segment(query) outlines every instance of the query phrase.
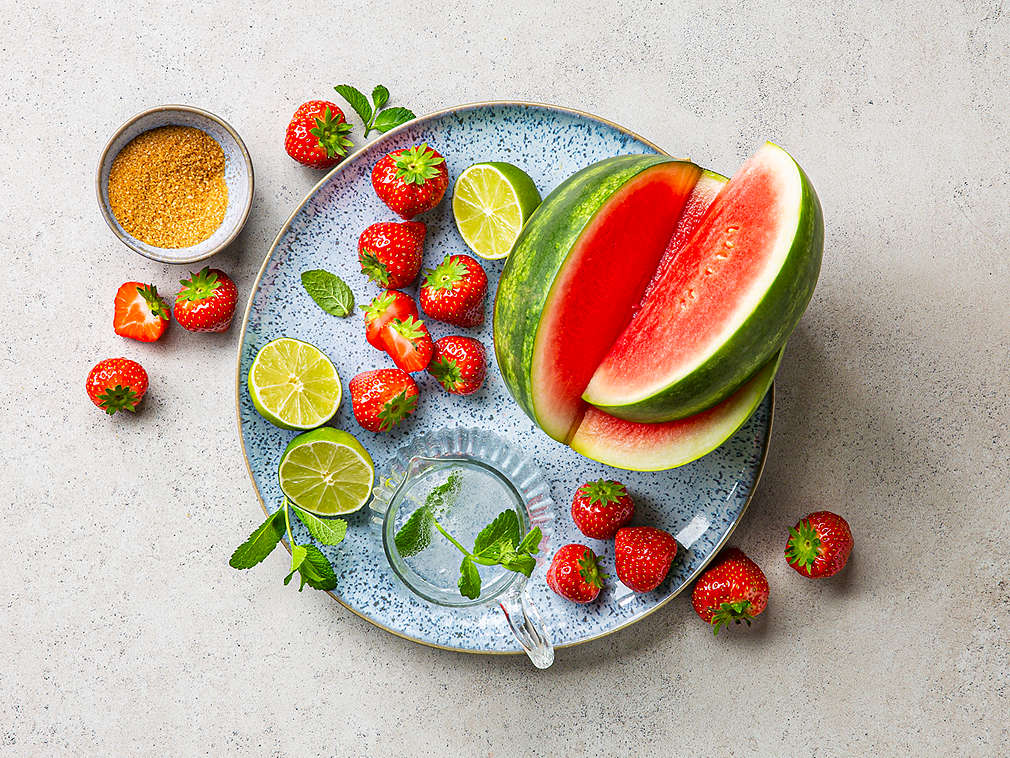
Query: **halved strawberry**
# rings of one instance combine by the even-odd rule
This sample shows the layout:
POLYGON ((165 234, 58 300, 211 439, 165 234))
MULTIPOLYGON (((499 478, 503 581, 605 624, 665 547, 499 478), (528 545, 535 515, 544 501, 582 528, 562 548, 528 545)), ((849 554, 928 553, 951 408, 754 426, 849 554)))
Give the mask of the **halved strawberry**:
POLYGON ((409 315, 405 320, 394 319, 387 324, 382 335, 386 345, 386 351, 401 370, 409 373, 423 370, 428 367, 434 350, 434 344, 424 322, 409 315))
POLYGON ((387 347, 383 334, 388 323, 395 319, 405 320, 409 317, 418 318, 418 310, 414 300, 407 294, 394 290, 387 290, 378 295, 367 305, 360 306, 364 312, 366 341, 377 349, 385 351, 387 347))
POLYGON ((154 285, 137 282, 126 282, 120 286, 115 297, 113 326, 116 334, 143 342, 152 342, 158 340, 164 332, 169 321, 169 310, 167 304, 159 295, 154 285))

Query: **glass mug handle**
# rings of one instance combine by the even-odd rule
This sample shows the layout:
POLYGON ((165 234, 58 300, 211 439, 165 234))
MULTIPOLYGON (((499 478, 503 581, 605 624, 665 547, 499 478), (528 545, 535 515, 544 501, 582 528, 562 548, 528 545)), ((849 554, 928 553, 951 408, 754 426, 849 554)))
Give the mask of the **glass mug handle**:
POLYGON ((534 665, 541 669, 549 668, 554 660, 554 651, 553 646, 546 632, 541 618, 535 606, 528 600, 525 590, 526 582, 515 582, 497 602, 504 613, 510 629, 534 665))

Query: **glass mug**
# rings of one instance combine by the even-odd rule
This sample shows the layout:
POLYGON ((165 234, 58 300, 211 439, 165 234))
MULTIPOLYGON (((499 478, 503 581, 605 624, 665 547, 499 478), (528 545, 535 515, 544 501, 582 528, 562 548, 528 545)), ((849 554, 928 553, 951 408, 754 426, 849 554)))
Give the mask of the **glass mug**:
POLYGON ((523 536, 535 525, 544 533, 536 559, 543 560, 554 517, 549 485, 534 464, 493 433, 478 429, 443 429, 421 436, 399 450, 377 482, 370 505, 373 523, 381 529, 383 546, 390 568, 409 590, 428 602, 447 608, 462 608, 496 604, 502 609, 508 626, 535 666, 542 669, 552 665, 555 653, 540 616, 526 594, 527 579, 523 574, 495 566, 476 565, 482 583, 477 599, 462 596, 457 585, 463 553, 452 543, 457 541, 470 550, 479 531, 507 507, 515 512, 523 536), (426 504, 433 490, 445 486, 451 476, 458 477, 452 502, 434 506, 436 525, 428 529, 412 554, 402 555, 394 538, 413 513, 426 504))

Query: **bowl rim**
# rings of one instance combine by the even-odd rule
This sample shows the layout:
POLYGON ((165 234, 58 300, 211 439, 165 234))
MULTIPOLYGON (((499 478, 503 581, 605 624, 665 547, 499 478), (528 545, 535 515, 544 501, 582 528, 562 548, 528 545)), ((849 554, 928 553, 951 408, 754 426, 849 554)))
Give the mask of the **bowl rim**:
MULTIPOLYGON (((189 264, 207 259, 221 251, 235 240, 244 227, 250 214, 254 192, 254 170, 250 155, 244 142, 238 133, 228 122, 214 114, 198 107, 180 104, 166 104, 151 107, 137 113, 129 118, 115 131, 106 144, 99 158, 95 181, 96 192, 99 208, 106 223, 120 241, 133 251, 151 260, 171 264, 189 264), (229 133, 237 144, 242 154, 249 179, 249 194, 241 214, 230 233, 223 241, 205 253, 184 258, 169 258, 152 253, 138 245, 118 228, 110 208, 103 198, 102 187, 102 171, 110 157, 110 152, 115 141, 129 128, 141 119, 149 115, 161 112, 182 112, 191 113, 215 122, 229 133)), ((185 250, 188 248, 178 248, 175 250, 185 250)))

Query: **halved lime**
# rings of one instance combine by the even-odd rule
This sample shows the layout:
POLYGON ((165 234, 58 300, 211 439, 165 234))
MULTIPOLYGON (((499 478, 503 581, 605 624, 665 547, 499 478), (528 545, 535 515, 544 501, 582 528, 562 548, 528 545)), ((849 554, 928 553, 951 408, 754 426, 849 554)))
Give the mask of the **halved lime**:
POLYGON ((532 179, 518 167, 504 162, 489 162, 470 165, 457 179, 453 189, 452 208, 458 230, 466 243, 475 254, 485 259, 499 259, 507 257, 528 218, 541 203, 541 197, 532 179))
POLYGON ((308 343, 289 338, 279 338, 265 345, 256 356, 249 371, 248 384, 252 401, 258 412, 275 425, 285 429, 304 430, 316 428, 331 419, 339 407, 342 394, 340 378, 332 362, 316 347, 308 343))
POLYGON ((303 509, 320 516, 344 515, 357 511, 370 498, 374 477, 374 465, 367 451, 351 434, 331 427, 324 427, 297 435, 287 446, 281 457, 278 473, 281 490, 291 502, 303 509))

